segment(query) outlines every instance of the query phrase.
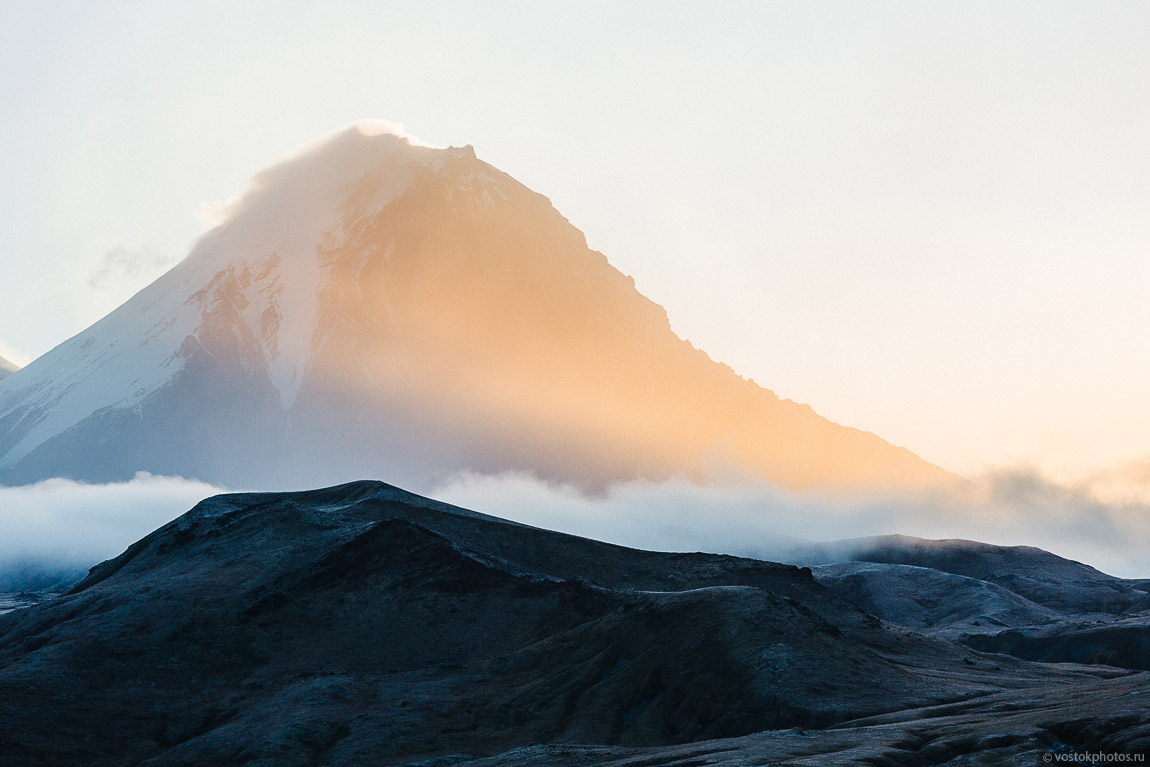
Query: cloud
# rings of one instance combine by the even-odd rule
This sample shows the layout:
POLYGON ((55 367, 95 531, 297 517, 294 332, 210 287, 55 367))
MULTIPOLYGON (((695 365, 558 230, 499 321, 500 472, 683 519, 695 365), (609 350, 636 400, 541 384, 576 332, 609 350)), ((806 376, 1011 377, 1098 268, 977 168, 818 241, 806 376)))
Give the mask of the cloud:
POLYGON ((197 481, 139 473, 130 481, 106 484, 87 484, 64 479, 51 479, 31 485, 14 487, 0 486, 0 570, 26 562, 42 562, 57 568, 86 567, 119 554, 132 543, 185 512, 205 497, 219 493, 222 489, 197 481))
POLYGON ((351 126, 366 136, 393 135, 406 139, 411 145, 433 148, 439 148, 408 132, 404 125, 398 122, 380 119, 365 119, 354 122, 351 126))
POLYGON ((551 485, 523 475, 490 476, 471 474, 459 475, 432 493, 441 500, 533 525, 640 548, 725 553, 786 561, 800 561, 804 555, 800 543, 896 533, 927 538, 961 538, 997 544, 1036 546, 1123 577, 1150 577, 1150 505, 1139 502, 1105 502, 1087 485, 1060 485, 1030 469, 1001 470, 982 479, 986 497, 978 502, 943 501, 916 503, 890 499, 830 500, 816 496, 789 494, 767 484, 699 486, 679 479, 661 483, 635 482, 615 486, 602 496, 589 497, 570 487, 551 485))
POLYGON ((222 226, 244 215, 263 211, 262 215, 273 218, 282 217, 284 210, 305 210, 326 204, 398 148, 405 146, 429 149, 437 148, 406 132, 402 124, 383 120, 360 120, 314 140, 300 145, 282 156, 272 165, 256 174, 241 193, 224 201, 210 201, 202 203, 195 209, 195 217, 210 228, 222 226))
POLYGON ((216 227, 233 217, 240 207, 242 198, 238 194, 223 201, 212 201, 204 202, 197 206, 194 213, 195 218, 202 224, 208 227, 216 227))
POLYGON ((1114 502, 1142 502, 1150 504, 1150 457, 1103 467, 1094 467, 1065 473, 1074 485, 1089 487, 1098 497, 1114 502))
MULTIPOLYGON (((1029 469, 1014 469, 985 476, 986 500, 974 505, 951 502, 916 504, 890 500, 833 501, 810 495, 789 494, 764 483, 705 487, 682 480, 622 483, 595 497, 568 486, 548 484, 529 476, 461 474, 431 493, 434 498, 532 525, 635 547, 658 550, 707 551, 803 563, 803 543, 894 533, 930 538, 964 538, 998 544, 1036 546, 1124 577, 1150 577, 1150 505, 1140 502, 1105 502, 1086 485, 1058 484, 1029 469)), ((23 487, 0 487, 0 573, 34 562, 56 569, 85 568, 122 552, 132 543, 185 512, 201 500, 225 490, 198 481, 140 473, 131 481, 93 485, 58 478, 23 487)))
POLYGON ((105 290, 115 287, 120 283, 127 281, 136 282, 138 278, 152 277, 173 263, 174 259, 146 247, 132 250, 119 245, 105 253, 98 266, 89 277, 88 283, 90 287, 99 290, 105 290))

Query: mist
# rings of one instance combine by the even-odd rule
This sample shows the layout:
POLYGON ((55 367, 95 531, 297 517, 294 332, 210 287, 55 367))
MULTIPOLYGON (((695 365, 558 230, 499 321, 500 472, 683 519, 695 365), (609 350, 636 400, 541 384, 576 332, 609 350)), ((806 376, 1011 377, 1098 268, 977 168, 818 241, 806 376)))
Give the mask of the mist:
MULTIPOLYGON (((428 494, 440 500, 526 524, 639 548, 667 551, 707 551, 812 565, 809 543, 896 533, 927 538, 962 538, 996 544, 1035 546, 1093 566, 1114 576, 1150 578, 1150 504, 1135 499, 1106 501, 1088 484, 1059 484, 1028 468, 994 472, 978 480, 986 492, 982 502, 962 504, 952 501, 913 503, 895 499, 831 500, 813 495, 791 494, 765 483, 701 486, 685 480, 622 483, 597 496, 521 474, 458 474, 428 494)), ((57 478, 25 486, 0 488, 0 572, 40 567, 56 570, 84 569, 121 553, 127 546, 187 511, 204 498, 228 490, 199 481, 140 473, 128 482, 89 484, 57 478)))
POLYGON ((765 483, 701 486, 682 480, 621 483, 600 496, 588 496, 569 486, 549 484, 526 475, 458 475, 432 493, 440 500, 527 524, 634 547, 666 551, 705 551, 808 564, 813 553, 803 544, 890 534, 932 538, 961 538, 995 544, 1033 546, 1085 563, 1113 575, 1130 578, 1150 578, 1150 504, 1137 500, 1105 501, 1087 484, 1059 484, 1029 468, 996 471, 980 479, 983 499, 975 503, 943 499, 913 503, 905 500, 873 498, 846 500, 788 493, 765 483))
POLYGON ((0 486, 0 571, 37 564, 57 569, 84 568, 119 554, 132 543, 175 518, 206 497, 219 493, 221 489, 199 481, 139 473, 130 481, 105 484, 88 484, 66 479, 52 479, 25 486, 0 486))

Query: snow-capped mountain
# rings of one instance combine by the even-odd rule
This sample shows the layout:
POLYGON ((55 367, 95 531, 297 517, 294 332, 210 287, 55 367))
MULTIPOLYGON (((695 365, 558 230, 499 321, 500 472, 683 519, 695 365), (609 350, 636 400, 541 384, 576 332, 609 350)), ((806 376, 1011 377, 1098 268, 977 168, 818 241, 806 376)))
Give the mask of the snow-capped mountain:
POLYGON ((0 357, 0 379, 3 379, 12 373, 17 371, 19 367, 5 358, 0 357))
POLYGON ((196 244, 186 259, 108 316, 0 383, 0 483, 16 484, 58 475, 102 482, 141 472, 184 475, 236 487, 301 487, 372 476, 422 489, 457 471, 522 471, 591 488, 626 479, 739 473, 792 488, 907 490, 952 485, 956 478, 871 434, 838 425, 737 375, 673 334, 663 309, 649 300, 542 197, 476 157, 471 147, 442 149, 420 146, 371 124, 359 124, 303 148, 253 179, 249 189, 223 212, 223 221, 196 244))

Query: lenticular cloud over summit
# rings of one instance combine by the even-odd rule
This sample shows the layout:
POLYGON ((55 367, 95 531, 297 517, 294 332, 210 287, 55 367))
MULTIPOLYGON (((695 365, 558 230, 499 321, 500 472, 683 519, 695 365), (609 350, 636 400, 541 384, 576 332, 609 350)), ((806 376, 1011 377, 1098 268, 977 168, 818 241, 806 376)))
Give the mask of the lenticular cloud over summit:
MULTIPOLYGON (((431 149, 436 148, 408 134, 402 125, 383 120, 363 120, 295 148, 286 154, 275 164, 257 173, 242 192, 222 203, 207 203, 214 212, 212 224, 222 226, 262 206, 264 216, 283 217, 279 223, 292 223, 285 215, 288 211, 297 214, 310 213, 314 220, 330 221, 332 217, 331 204, 339 202, 340 194, 364 169, 375 167, 402 146, 431 149)), ((389 185, 393 193, 398 192, 406 179, 397 174, 389 185)), ((300 245, 311 247, 319 243, 304 241, 300 245)), ((386 203, 386 194, 381 194, 377 202, 386 203)), ((380 174, 381 182, 389 174, 380 174)), ((269 230, 259 229, 266 235, 269 230)))
POLYGON ((352 127, 367 136, 373 136, 390 134, 404 139, 411 145, 432 148, 441 148, 426 142, 410 133, 405 128, 402 123, 379 119, 363 119, 355 122, 352 127))

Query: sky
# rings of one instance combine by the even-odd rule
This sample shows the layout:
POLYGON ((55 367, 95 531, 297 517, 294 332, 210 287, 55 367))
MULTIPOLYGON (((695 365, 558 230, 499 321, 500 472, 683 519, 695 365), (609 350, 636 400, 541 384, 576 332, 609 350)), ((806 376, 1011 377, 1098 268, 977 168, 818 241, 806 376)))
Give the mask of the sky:
POLYGON ((390 119, 433 146, 473 144, 479 156, 549 198, 642 292, 666 308, 675 331, 747 377, 840 423, 864 428, 966 477, 1026 465, 1063 479, 1150 483, 1150 300, 1150 45, 1150 5, 1140 2, 811 2, 629 3, 139 2, 0 2, 0 144, 5 159, 0 181, 0 355, 23 365, 98 319, 183 257, 218 208, 256 173, 296 146, 361 118, 390 119))

